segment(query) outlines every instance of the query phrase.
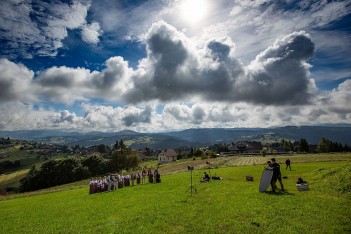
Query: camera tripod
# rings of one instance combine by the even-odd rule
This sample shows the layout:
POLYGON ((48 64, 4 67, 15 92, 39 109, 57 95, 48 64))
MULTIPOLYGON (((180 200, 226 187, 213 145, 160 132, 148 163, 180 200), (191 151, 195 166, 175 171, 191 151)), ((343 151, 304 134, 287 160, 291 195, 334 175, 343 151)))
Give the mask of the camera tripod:
POLYGON ((210 162, 206 161, 207 167, 209 171, 209 174, 210 180, 209 180, 210 182, 212 178, 211 175, 212 164, 210 162))
POLYGON ((190 179, 190 186, 187 191, 188 193, 189 189, 192 196, 193 191, 197 193, 196 185, 195 187, 193 184, 193 170, 190 170, 190 176, 191 174, 190 179))

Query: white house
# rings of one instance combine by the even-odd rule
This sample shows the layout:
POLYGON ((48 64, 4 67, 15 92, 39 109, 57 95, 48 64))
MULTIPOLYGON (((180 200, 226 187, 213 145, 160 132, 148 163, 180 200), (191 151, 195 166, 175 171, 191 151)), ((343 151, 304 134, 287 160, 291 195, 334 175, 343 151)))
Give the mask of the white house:
POLYGON ((177 154, 175 150, 171 149, 165 149, 161 151, 158 155, 158 163, 161 164, 172 162, 172 161, 176 161, 177 159, 177 154))

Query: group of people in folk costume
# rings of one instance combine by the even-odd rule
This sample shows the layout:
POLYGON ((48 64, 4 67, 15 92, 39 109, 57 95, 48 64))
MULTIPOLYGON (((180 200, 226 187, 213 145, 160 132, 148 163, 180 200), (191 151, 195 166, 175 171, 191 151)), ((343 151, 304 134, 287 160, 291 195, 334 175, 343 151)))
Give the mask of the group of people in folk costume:
POLYGON ((90 183, 90 187, 89 192, 90 194, 102 192, 107 191, 111 191, 135 185, 146 184, 146 177, 149 183, 160 183, 161 181, 160 174, 156 168, 153 173, 151 169, 144 169, 140 172, 134 172, 130 174, 126 173, 123 175, 118 173, 110 174, 106 176, 98 178, 91 178, 90 183))

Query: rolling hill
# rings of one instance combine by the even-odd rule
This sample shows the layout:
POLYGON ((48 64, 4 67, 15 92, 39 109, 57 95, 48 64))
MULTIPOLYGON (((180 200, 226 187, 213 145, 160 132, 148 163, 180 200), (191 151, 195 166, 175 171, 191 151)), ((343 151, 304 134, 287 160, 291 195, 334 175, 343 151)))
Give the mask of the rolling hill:
POLYGON ((131 148, 142 148, 147 147, 156 149, 159 148, 175 148, 184 146, 191 147, 204 146, 219 143, 230 143, 239 140, 252 140, 266 142, 274 142, 283 139, 288 139, 292 141, 297 141, 304 137, 310 144, 317 144, 323 136, 327 139, 345 144, 351 145, 351 125, 341 126, 336 125, 334 126, 291 126, 272 128, 208 128, 190 129, 179 131, 156 133, 141 133, 132 131, 110 132, 89 132, 85 133, 81 132, 50 130, 18 131, 0 131, 0 137, 6 137, 30 140, 48 143, 72 146, 76 145, 85 146, 97 145, 101 144, 110 145, 114 144, 118 140, 123 139, 131 148))

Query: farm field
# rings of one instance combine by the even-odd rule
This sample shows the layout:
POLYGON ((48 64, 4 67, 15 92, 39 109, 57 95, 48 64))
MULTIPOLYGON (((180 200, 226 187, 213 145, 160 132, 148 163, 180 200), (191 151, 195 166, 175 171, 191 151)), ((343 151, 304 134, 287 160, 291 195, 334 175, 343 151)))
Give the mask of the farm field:
POLYGON ((244 160, 239 157, 219 158, 211 160, 215 168, 210 171, 212 175, 220 175, 224 180, 199 183, 201 177, 205 171, 209 172, 208 168, 201 164, 202 160, 190 161, 181 161, 160 167, 162 183, 158 184, 148 184, 125 188, 116 191, 88 195, 87 181, 80 182, 43 191, 7 197, 0 201, 0 219, 1 233, 149 233, 350 233, 351 229, 351 163, 349 155, 339 155, 340 159, 336 161, 327 160, 327 156, 307 162, 306 156, 291 156, 293 171, 286 171, 283 164, 284 157, 277 157, 282 166, 282 175, 289 177, 283 180, 286 191, 259 193, 258 188, 260 177, 263 170, 263 164, 269 157, 257 157, 262 163, 256 162, 254 156, 244 165, 244 160), (299 176, 309 182, 310 191, 298 192, 295 183, 299 176), (189 190, 191 173, 183 167, 190 163, 194 163, 196 170, 193 171, 193 183, 198 191, 191 194, 189 190), (245 180, 245 175, 252 175, 254 179, 253 183, 245 180), (241 166, 236 167, 235 160, 241 166))

